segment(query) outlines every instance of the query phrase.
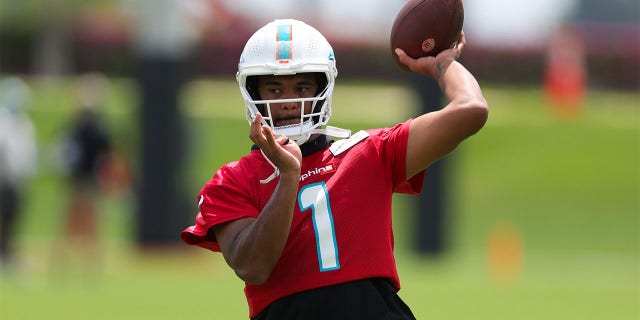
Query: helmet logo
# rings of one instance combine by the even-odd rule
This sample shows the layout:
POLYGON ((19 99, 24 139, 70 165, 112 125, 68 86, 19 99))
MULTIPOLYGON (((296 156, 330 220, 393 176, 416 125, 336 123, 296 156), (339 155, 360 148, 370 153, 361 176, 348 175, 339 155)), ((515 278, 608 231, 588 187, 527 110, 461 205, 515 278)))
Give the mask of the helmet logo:
POLYGON ((280 25, 277 27, 276 44, 276 60, 281 64, 287 64, 291 61, 292 57, 292 24, 287 24, 285 25, 280 25))

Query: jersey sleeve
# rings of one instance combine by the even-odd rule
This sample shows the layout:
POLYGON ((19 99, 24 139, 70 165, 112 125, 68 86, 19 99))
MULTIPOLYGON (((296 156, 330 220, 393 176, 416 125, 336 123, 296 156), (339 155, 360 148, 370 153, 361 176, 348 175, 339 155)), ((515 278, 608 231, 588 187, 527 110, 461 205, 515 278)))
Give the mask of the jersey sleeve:
POLYGON ((422 191, 425 173, 424 170, 406 180, 406 161, 409 132, 409 128, 412 118, 391 128, 383 129, 376 133, 381 142, 380 151, 386 164, 389 168, 392 175, 392 181, 395 193, 417 194, 422 191))
POLYGON ((223 223, 246 217, 257 217, 259 213, 254 202, 247 195, 246 190, 251 187, 245 184, 236 163, 225 166, 216 172, 214 176, 202 189, 198 195, 198 205, 199 211, 196 217, 196 224, 188 227, 181 232, 181 237, 184 242, 190 245, 196 245, 213 251, 220 252, 220 248, 213 231, 212 227, 223 223))

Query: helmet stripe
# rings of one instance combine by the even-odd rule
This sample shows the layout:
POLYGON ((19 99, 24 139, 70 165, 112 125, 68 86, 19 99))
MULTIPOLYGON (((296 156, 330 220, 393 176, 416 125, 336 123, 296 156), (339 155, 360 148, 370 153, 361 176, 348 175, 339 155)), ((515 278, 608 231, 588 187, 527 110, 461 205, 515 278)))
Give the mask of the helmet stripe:
POLYGON ((278 26, 277 41, 291 41, 291 32, 292 27, 291 23, 286 25, 280 25, 278 26))
POLYGON ((292 27, 291 23, 286 25, 279 25, 277 29, 276 44, 276 58, 280 63, 285 63, 292 59, 292 27))

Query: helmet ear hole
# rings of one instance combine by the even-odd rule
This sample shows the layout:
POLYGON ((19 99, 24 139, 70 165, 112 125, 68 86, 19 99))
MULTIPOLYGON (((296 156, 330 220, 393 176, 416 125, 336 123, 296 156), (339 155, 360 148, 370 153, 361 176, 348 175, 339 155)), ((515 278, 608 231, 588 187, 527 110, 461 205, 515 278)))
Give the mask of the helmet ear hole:
POLYGON ((248 76, 246 79, 246 88, 252 99, 257 100, 261 100, 260 95, 258 89, 258 76, 248 76))
POLYGON ((328 83, 327 75, 324 73, 320 72, 316 72, 315 75, 316 80, 317 82, 318 88, 315 94, 316 96, 323 92, 326 88, 328 83))
MULTIPOLYGON (((248 76, 246 80, 246 89, 249 94, 253 100, 261 100, 258 88, 259 79, 258 77, 260 76, 248 76)), ((256 107, 260 113, 264 115, 265 113, 265 108, 264 104, 257 104, 256 107)))
MULTIPOLYGON (((315 95, 318 96, 322 94, 327 88, 328 82, 327 75, 324 73, 320 72, 316 72, 315 75, 318 87, 316 92, 315 95)), ((319 113, 323 106, 325 102, 325 100, 320 100, 322 101, 318 101, 313 109, 314 114, 315 113, 319 113)), ((319 116, 314 116, 313 119, 314 123, 318 123, 319 121, 319 116)))

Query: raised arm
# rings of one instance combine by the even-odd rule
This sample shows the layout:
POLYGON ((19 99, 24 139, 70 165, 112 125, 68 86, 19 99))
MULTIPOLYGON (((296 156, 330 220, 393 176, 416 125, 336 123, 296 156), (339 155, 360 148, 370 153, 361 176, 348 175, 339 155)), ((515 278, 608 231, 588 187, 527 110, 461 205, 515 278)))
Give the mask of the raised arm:
POLYGON ((411 71, 430 76, 436 79, 446 99, 446 106, 440 110, 421 115, 412 121, 410 127, 407 149, 406 177, 409 178, 421 171, 456 148, 460 142, 472 135, 482 128, 488 118, 488 105, 475 78, 463 65, 456 61, 467 44, 463 33, 459 42, 454 48, 442 52, 435 57, 423 57, 419 59, 413 59, 405 54, 401 49, 395 49, 400 61, 409 67, 411 71))

